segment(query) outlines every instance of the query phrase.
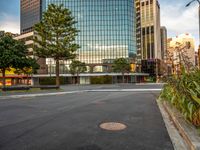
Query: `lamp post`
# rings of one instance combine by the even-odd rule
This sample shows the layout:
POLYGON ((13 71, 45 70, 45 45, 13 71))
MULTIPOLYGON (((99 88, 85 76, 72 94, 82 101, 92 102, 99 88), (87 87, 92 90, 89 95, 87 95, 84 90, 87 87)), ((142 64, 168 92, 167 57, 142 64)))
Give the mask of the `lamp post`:
POLYGON ((192 3, 196 1, 196 3, 197 1, 199 5, 198 9, 199 13, 199 46, 198 50, 199 64, 199 70, 200 68, 200 0, 193 0, 189 2, 186 6, 187 7, 189 7, 192 3))

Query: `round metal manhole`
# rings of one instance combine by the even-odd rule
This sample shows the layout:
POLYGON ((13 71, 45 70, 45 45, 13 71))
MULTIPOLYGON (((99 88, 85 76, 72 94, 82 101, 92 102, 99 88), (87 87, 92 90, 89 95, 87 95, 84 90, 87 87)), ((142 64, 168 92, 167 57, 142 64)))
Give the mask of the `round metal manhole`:
POLYGON ((115 122, 106 122, 108 123, 104 123, 100 124, 100 128, 105 130, 114 131, 119 131, 124 130, 128 127, 126 125, 121 123, 115 122))
POLYGON ((77 150, 102 150, 99 146, 95 145, 85 145, 87 146, 78 147, 77 150))

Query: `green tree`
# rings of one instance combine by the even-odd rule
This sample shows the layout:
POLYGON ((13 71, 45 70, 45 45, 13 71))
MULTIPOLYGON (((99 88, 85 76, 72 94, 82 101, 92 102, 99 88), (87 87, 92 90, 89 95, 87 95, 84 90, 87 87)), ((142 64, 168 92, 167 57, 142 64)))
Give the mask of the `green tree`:
POLYGON ((27 86, 29 82, 29 77, 32 73, 33 74, 37 73, 37 69, 38 70, 40 66, 37 64, 36 59, 34 59, 30 57, 27 58, 22 60, 22 61, 21 65, 17 68, 16 67, 15 73, 18 74, 22 74, 27 75, 27 86))
POLYGON ((113 64, 112 68, 113 66, 113 71, 116 72, 121 72, 122 74, 122 78, 124 84, 124 74, 131 71, 129 70, 131 69, 130 66, 130 64, 128 60, 124 58, 119 58, 115 60, 114 60, 113 64))
POLYGON ((3 82, 3 87, 5 87, 5 81, 6 73, 5 75, 6 70, 8 70, 12 68, 19 69, 27 67, 29 67, 31 66, 24 62, 28 62, 31 60, 32 62, 36 60, 33 59, 28 57, 28 52, 27 48, 25 44, 19 41, 15 40, 10 36, 9 35, 5 35, 0 38, 0 71, 2 72, 3 82))
POLYGON ((70 67, 70 72, 74 77, 76 74, 77 80, 78 84, 80 82, 79 75, 81 73, 85 72, 87 70, 86 65, 85 63, 75 60, 73 60, 69 67, 70 67))
POLYGON ((75 52, 76 52, 79 47, 80 46, 74 43, 76 37, 78 33, 78 31, 75 27, 76 22, 72 16, 70 10, 67 9, 62 6, 64 5, 57 6, 53 4, 52 4, 48 6, 48 10, 44 13, 42 19, 40 23, 36 24, 34 28, 36 35, 34 38, 35 45, 34 49, 35 53, 38 57, 45 58, 53 58, 56 62, 56 85, 60 87, 59 70, 59 64, 60 66, 59 60, 64 60, 62 59, 69 60, 74 59, 76 56, 75 52))

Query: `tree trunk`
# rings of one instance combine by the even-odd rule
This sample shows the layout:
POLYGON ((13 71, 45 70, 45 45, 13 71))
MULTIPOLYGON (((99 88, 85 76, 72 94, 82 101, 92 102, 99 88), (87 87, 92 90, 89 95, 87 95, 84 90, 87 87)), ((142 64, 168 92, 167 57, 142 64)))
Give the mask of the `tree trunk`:
POLYGON ((122 81, 124 84, 124 73, 122 73, 122 81))
POLYGON ((76 84, 76 79, 75 75, 73 75, 72 80, 72 84, 76 84))
POLYGON ((59 60, 56 60, 56 86, 60 87, 60 79, 59 66, 60 68, 59 64, 59 60))
POLYGON ((77 84, 80 84, 79 74, 77 72, 77 84))
POLYGON ((6 85, 5 73, 6 69, 2 69, 2 75, 3 79, 2 86, 4 89, 6 85))
POLYGON ((29 76, 27 74, 27 85, 29 85, 29 76))

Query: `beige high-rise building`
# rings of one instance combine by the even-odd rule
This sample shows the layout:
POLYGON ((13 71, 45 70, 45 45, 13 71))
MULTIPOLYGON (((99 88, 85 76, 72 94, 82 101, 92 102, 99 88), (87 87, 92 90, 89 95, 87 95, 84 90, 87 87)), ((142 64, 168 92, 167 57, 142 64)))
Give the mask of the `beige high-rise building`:
POLYGON ((162 57, 161 56, 161 37, 160 16, 160 6, 158 0, 137 0, 135 1, 136 13, 136 26, 137 56, 138 61, 141 65, 141 71, 144 72, 149 73, 153 75, 157 74, 158 75, 160 71, 160 61, 162 57))
POLYGON ((173 58, 173 53, 174 49, 170 47, 170 44, 172 40, 172 38, 167 38, 167 46, 166 57, 164 62, 165 68, 165 72, 168 76, 169 75, 173 74, 173 59, 172 56, 173 58))
POLYGON ((136 38, 137 54, 137 63, 140 64, 141 64, 142 57, 141 52, 141 37, 142 39, 141 34, 141 6, 139 5, 141 5, 140 1, 142 0, 135 0, 135 9, 136 13, 135 11, 136 15, 136 38))
POLYGON ((177 47, 183 48, 184 50, 180 52, 184 52, 184 55, 188 57, 190 62, 194 67, 195 65, 195 41, 194 37, 190 34, 186 33, 187 34, 182 34, 176 37, 174 37, 170 43, 170 47, 174 49, 173 56, 174 54, 174 58, 176 61, 174 62, 175 64, 179 62, 178 58, 177 58, 178 56, 177 47))
POLYGON ((156 0, 142 0, 140 1, 141 9, 141 24, 142 48, 142 59, 161 59, 161 43, 160 22, 160 6, 158 1, 156 0))

